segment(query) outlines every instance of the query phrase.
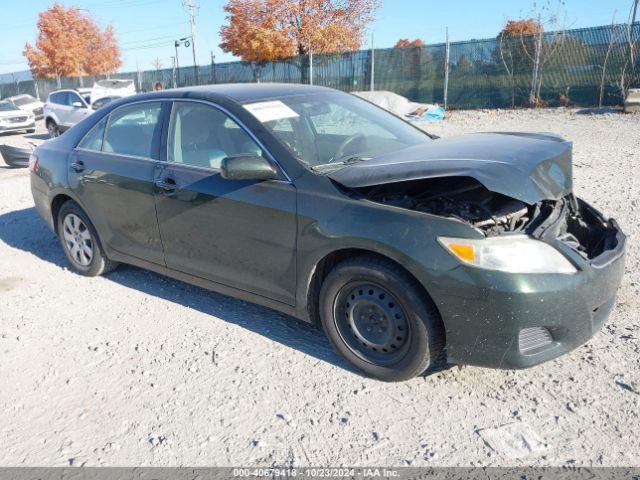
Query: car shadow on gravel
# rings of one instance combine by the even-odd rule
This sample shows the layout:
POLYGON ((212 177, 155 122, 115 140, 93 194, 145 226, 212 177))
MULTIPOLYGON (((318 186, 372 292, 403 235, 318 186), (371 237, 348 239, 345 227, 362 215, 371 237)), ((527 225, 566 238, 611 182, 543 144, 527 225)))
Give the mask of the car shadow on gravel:
MULTIPOLYGON (((104 277, 125 286, 224 320, 323 361, 354 373, 360 375, 334 352, 321 330, 289 316, 270 309, 229 297, 139 268, 125 265, 121 265, 118 269, 104 277)), ((0 214, 0 240, 11 247, 30 253, 42 260, 68 270, 68 265, 57 238, 49 229, 38 215, 35 207, 0 214)))

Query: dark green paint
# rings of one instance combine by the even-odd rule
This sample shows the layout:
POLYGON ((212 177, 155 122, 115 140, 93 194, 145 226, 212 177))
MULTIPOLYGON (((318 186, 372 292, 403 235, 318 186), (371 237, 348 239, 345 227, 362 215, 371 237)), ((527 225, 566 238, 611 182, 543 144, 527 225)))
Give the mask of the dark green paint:
MULTIPOLYGON (((278 86, 249 87, 220 87, 159 92, 136 97, 132 100, 194 100, 211 102, 225 109, 249 129, 278 162, 270 164, 279 177, 275 180, 224 179, 219 172, 170 164, 165 161, 167 116, 164 112, 158 148, 158 160, 131 158, 73 150, 84 134, 104 115, 133 99, 117 101, 107 105, 62 136, 37 148, 41 169, 30 177, 37 210, 53 229, 52 205, 58 195, 66 195, 77 201, 95 224, 108 256, 114 260, 129 263, 232 296, 273 308, 311 322, 309 291, 318 264, 329 255, 345 249, 360 249, 388 257, 409 271, 433 298, 445 324, 447 353, 451 362, 502 368, 524 368, 548 360, 581 345, 599 329, 611 309, 624 269, 624 235, 620 232, 617 250, 601 266, 587 261, 563 245, 557 245, 581 270, 575 275, 517 275, 462 266, 436 242, 437 236, 479 238, 483 235, 462 222, 352 198, 328 178, 311 172, 302 166, 287 149, 241 106, 240 102, 265 100, 281 94, 309 93, 309 87, 288 86, 286 93, 278 86), (525 356, 518 351, 517 333, 521 328, 541 325, 551 329, 558 345, 537 355, 525 356), (155 184, 169 177, 175 180, 175 189, 161 189, 155 184), (86 169, 78 174, 70 169, 71 162, 82 159, 86 169)), ((257 168, 253 161, 247 170, 257 168)))

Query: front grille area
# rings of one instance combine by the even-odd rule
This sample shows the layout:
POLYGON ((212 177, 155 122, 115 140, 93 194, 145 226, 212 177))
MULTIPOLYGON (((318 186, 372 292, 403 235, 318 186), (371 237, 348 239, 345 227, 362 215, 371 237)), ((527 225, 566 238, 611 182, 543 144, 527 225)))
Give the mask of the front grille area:
POLYGON ((526 328, 521 330, 519 334, 519 349, 522 354, 530 354, 540 349, 553 343, 553 339, 551 334, 547 328, 541 327, 533 327, 531 328, 526 328))

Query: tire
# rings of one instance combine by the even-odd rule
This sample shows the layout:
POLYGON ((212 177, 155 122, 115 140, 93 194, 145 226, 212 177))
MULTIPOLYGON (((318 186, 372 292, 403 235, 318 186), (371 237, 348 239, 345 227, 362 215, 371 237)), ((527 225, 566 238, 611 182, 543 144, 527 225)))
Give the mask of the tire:
POLYGON ((55 138, 59 136, 60 136, 60 132, 59 128, 57 124, 54 120, 50 119, 46 121, 46 125, 50 138, 55 138))
POLYGON ((402 381, 418 376, 438 361, 444 346, 444 330, 440 316, 434 303, 410 275, 392 262, 372 256, 359 256, 340 263, 334 267, 322 284, 319 303, 321 323, 326 334, 336 351, 354 366, 368 376, 390 382, 402 381))
POLYGON ((62 205, 59 211, 57 221, 57 231, 63 251, 72 268, 75 272, 88 277, 98 276, 107 273, 117 267, 117 263, 110 260, 106 257, 95 228, 85 213, 76 202, 69 200, 62 205))

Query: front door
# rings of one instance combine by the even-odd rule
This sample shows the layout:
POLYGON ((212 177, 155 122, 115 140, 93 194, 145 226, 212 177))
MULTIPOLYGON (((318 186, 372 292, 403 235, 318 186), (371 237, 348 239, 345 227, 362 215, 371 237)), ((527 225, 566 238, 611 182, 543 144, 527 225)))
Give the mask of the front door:
POLYGON ((145 102, 117 108, 91 129, 70 156, 69 183, 99 232, 101 240, 110 248, 133 257, 163 265, 165 261, 156 217, 154 193, 154 177, 159 151, 162 102, 145 102))
POLYGON ((293 305, 295 296, 296 222, 296 189, 287 181, 240 181, 222 179, 219 170, 222 158, 241 153, 264 153, 254 139, 233 120, 220 110, 211 105, 195 102, 175 102, 172 111, 169 130, 167 162, 158 166, 156 173, 156 206, 159 226, 164 247, 166 264, 170 268, 286 303, 293 305))
POLYGON ((77 93, 73 92, 68 92, 68 108, 64 122, 65 126, 71 127, 83 120, 87 116, 93 112, 77 93))

